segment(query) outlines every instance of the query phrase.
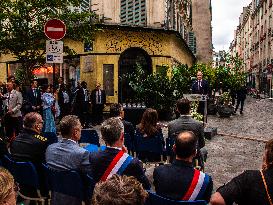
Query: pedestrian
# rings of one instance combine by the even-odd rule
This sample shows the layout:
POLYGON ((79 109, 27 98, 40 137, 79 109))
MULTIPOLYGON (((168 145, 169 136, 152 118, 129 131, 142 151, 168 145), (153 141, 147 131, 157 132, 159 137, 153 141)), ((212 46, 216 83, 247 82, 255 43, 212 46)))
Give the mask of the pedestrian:
POLYGON ((246 86, 242 85, 237 91, 237 105, 236 103, 235 113, 236 113, 239 107, 239 105, 241 105, 240 108, 240 114, 244 114, 243 113, 244 102, 246 98, 247 92, 246 86))
POLYGON ((101 124, 103 120, 103 113, 104 105, 106 102, 106 95, 104 90, 102 89, 101 88, 101 84, 97 82, 96 87, 92 92, 91 95, 92 108, 92 112, 95 124, 101 124))
POLYGON ((30 112, 36 112, 40 113, 41 111, 42 103, 40 90, 38 88, 38 81, 35 79, 34 78, 31 82, 31 86, 28 88, 27 89, 24 96, 24 101, 23 106, 24 110, 24 114, 26 114, 30 112))

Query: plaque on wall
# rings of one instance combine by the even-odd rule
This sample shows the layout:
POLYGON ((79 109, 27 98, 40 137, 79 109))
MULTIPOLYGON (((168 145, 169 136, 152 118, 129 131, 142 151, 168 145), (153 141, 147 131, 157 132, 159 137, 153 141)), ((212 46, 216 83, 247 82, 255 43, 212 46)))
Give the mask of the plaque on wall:
POLYGON ((83 62, 82 66, 83 64, 82 71, 85 72, 93 72, 94 68, 94 61, 93 57, 89 56, 83 56, 82 58, 83 62))

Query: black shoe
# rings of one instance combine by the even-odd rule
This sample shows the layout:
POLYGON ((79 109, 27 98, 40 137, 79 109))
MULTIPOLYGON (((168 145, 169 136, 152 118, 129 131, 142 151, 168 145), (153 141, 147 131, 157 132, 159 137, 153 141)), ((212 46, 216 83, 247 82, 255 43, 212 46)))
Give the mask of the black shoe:
POLYGON ((243 113, 241 110, 240 112, 241 116, 243 113))

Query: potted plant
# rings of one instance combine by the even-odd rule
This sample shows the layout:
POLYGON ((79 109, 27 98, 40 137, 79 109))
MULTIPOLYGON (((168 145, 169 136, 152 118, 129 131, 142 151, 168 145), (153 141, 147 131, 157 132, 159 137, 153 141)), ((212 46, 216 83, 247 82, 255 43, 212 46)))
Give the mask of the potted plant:
POLYGON ((234 111, 234 109, 231 102, 231 97, 229 92, 225 92, 220 96, 217 108, 218 113, 220 117, 230 117, 234 111))

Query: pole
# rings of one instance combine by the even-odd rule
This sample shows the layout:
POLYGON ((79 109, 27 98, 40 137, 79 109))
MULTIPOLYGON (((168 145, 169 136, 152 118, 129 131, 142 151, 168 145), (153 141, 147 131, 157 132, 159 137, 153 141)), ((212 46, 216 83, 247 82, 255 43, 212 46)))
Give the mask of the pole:
POLYGON ((55 63, 53 63, 53 89, 55 89, 56 75, 55 73, 56 71, 55 63))

